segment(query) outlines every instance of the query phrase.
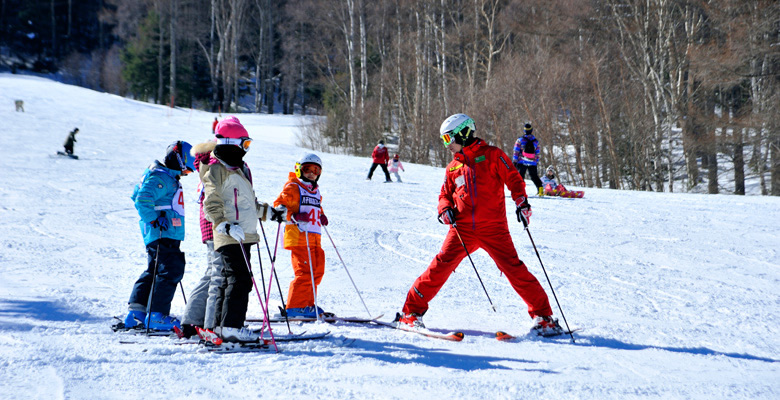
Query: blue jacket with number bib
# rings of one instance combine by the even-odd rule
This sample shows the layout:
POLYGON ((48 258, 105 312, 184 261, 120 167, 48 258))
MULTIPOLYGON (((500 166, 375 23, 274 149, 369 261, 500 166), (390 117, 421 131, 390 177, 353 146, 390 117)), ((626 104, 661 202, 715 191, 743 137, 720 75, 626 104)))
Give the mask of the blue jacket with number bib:
POLYGON ((185 234, 183 191, 180 183, 177 178, 181 172, 167 168, 158 161, 154 163, 145 170, 142 180, 136 185, 132 198, 140 217, 139 225, 146 245, 160 238, 160 228, 155 228, 151 225, 164 211, 168 224, 168 229, 162 232, 162 238, 168 238, 183 241, 185 234))

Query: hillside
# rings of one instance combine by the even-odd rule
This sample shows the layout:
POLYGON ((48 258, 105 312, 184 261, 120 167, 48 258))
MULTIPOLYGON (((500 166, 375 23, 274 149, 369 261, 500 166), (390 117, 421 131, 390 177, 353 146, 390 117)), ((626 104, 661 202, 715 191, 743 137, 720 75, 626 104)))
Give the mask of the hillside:
MULTIPOLYGON (((483 250, 472 256, 498 311, 493 313, 470 265, 465 260, 432 303, 424 322, 432 329, 465 331, 464 342, 451 343, 374 326, 316 325, 292 326, 296 332, 332 331, 328 339, 283 345, 281 353, 218 355, 198 352, 194 346, 174 346, 159 340, 143 344, 122 344, 109 327, 113 315, 123 314, 132 285, 145 266, 145 253, 130 195, 146 165, 163 156, 166 145, 178 139, 196 143, 209 139, 213 114, 151 105, 37 78, 0 74, 0 115, 7 127, 0 136, 4 162, 0 191, 0 367, 3 398, 181 398, 196 399, 239 398, 405 399, 412 398, 508 399, 549 398, 779 398, 780 300, 779 284, 780 199, 773 197, 656 193, 587 189, 585 199, 530 198, 534 213, 530 230, 570 325, 581 329, 575 340, 528 337, 511 344, 491 338, 497 329, 523 336, 531 325, 523 304, 483 250), (55 156, 69 130, 80 127, 75 160, 55 156), (15 98, 25 98, 25 113, 12 112, 15 98)), ((372 313, 388 320, 400 309, 410 286, 438 251, 447 229, 436 221, 435 208, 444 169, 406 163, 403 184, 365 181, 370 159, 320 153, 324 163, 322 179, 323 207, 330 220, 329 232, 372 313)), ((256 141, 246 159, 254 174, 254 187, 259 199, 271 202, 280 191, 297 158, 306 150, 294 146, 298 119, 288 116, 238 115, 256 141)), ((320 289, 320 305, 344 317, 367 315, 326 236, 326 274, 320 289)), ((197 229, 196 175, 183 178, 189 237, 182 243, 188 262, 183 284, 188 294, 205 269, 206 254, 197 229)), ((550 294, 544 275, 521 225, 509 219, 517 251, 550 294)), ((284 292, 292 276, 289 252, 280 249, 276 265, 284 292)), ((184 310, 183 298, 177 293, 171 313, 179 316, 184 310)), ((261 317, 255 294, 250 299, 249 316, 261 317)), ((275 223, 264 226, 273 247, 275 223)), ((269 261, 263 246, 262 266, 268 271, 269 261)))

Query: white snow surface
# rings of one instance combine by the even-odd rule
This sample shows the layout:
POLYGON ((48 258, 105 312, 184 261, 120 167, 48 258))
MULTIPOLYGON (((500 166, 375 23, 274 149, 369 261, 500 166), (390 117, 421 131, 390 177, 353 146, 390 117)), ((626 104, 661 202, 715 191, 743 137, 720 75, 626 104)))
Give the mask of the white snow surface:
MULTIPOLYGON (((585 199, 530 198, 533 214, 530 231, 570 326, 578 329, 575 344, 567 337, 544 339, 527 335, 531 322, 525 306, 483 250, 472 257, 498 312, 493 312, 467 258, 430 304, 424 323, 436 331, 462 330, 466 336, 461 343, 448 342, 377 326, 340 324, 293 324, 293 332, 331 331, 328 339, 280 345, 280 353, 223 354, 203 353, 194 345, 173 345, 165 339, 152 338, 139 344, 119 344, 129 336, 111 332, 111 316, 124 315, 132 285, 147 264, 131 193, 147 165, 163 156, 167 144, 179 139, 195 144, 210 139, 214 114, 159 106, 37 78, 0 74, 0 119, 6 124, 0 136, 3 164, 0 182, 0 394, 3 399, 123 399, 127 398, 248 399, 440 399, 761 398, 780 398, 780 245, 780 199, 773 197, 636 192, 586 188, 585 199), (80 127, 75 150, 79 160, 56 156, 69 130, 80 127), (517 342, 499 342, 492 337, 497 329, 521 336, 517 342), (15 98, 25 100, 25 113, 12 111, 15 98)), ((371 159, 320 153, 325 165, 320 182, 331 236, 372 314, 389 321, 402 307, 407 291, 438 251, 448 228, 436 221, 436 206, 444 169, 405 163, 404 183, 384 184, 381 169, 371 182, 365 179, 371 159)), ((270 202, 278 195, 296 159, 307 150, 295 146, 300 116, 238 115, 255 141, 245 160, 252 169, 257 198, 270 202)), ((341 316, 368 316, 327 236, 322 236, 327 262, 319 299, 320 306, 341 316)), ((205 270, 206 254, 200 236, 196 198, 197 175, 182 178, 187 200, 187 236, 182 245, 188 259, 183 284, 187 295, 205 270)), ((516 221, 510 197, 506 201, 515 248, 548 293, 556 315, 561 315, 527 234, 516 221)), ((276 266, 285 295, 292 276, 289 253, 280 248, 276 266)), ((262 317, 255 292, 250 296, 249 317, 262 317)), ((185 302, 178 291, 171 312, 181 317, 185 302)), ((277 224, 264 224, 272 248, 277 224)), ((266 277, 271 265, 264 245, 262 259, 266 277)), ((259 281, 257 252, 253 249, 251 258, 259 281)), ((276 333, 287 333, 286 325, 276 324, 276 333)), ((273 285, 273 307, 281 302, 273 285)))

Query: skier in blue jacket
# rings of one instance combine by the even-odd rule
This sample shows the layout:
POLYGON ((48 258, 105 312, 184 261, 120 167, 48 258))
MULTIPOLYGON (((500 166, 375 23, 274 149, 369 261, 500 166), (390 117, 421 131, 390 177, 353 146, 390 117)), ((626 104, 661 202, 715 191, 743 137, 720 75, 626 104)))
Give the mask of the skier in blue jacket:
POLYGON ((176 141, 167 148, 164 162, 156 161, 145 170, 142 180, 136 185, 132 198, 140 217, 139 223, 146 247, 148 266, 135 283, 128 304, 129 312, 124 321, 125 329, 144 327, 156 330, 173 330, 174 326, 180 327, 180 322, 175 318, 170 316, 170 305, 175 293, 176 287, 181 280, 185 270, 185 255, 180 249, 180 244, 185 235, 184 212, 184 200, 180 177, 194 171, 194 156, 190 155, 191 145, 183 141, 176 141), (147 308, 150 304, 149 313, 147 316, 147 308))
POLYGON ((533 134, 533 127, 528 122, 524 126, 524 135, 518 138, 515 144, 513 154, 513 158, 512 162, 519 173, 524 179, 526 170, 529 172, 530 176, 536 187, 539 196, 543 196, 543 186, 538 174, 538 166, 540 155, 540 146, 538 141, 533 134))

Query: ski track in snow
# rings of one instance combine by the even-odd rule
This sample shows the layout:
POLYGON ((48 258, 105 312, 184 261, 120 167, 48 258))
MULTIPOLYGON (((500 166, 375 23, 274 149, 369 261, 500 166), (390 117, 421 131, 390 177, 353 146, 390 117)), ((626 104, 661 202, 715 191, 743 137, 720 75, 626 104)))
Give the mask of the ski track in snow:
MULTIPOLYGON (((218 355, 197 351, 197 345, 172 345, 159 337, 137 344, 119 344, 121 336, 110 331, 111 316, 124 314, 131 286, 145 267, 146 256, 130 194, 146 166, 163 155, 166 146, 178 138, 195 144, 209 139, 214 114, 147 104, 32 77, 0 74, 0 116, 9 126, 0 137, 4 162, 0 199, 0 376, 3 399, 102 398, 235 398, 390 399, 431 398, 508 399, 531 398, 770 398, 780 398, 780 289, 780 199, 768 197, 634 192, 587 188, 583 199, 530 199, 533 209, 530 231, 571 328, 581 328, 574 344, 566 337, 543 339, 524 334, 531 325, 525 305, 482 249, 471 255, 498 312, 493 312, 466 258, 431 304, 424 322, 436 331, 461 330, 467 334, 462 343, 452 343, 372 325, 340 324, 292 324, 293 332, 332 332, 324 340, 280 344, 281 352, 218 355), (79 161, 55 156, 69 130, 80 127, 75 148, 79 161), (504 343, 492 338, 497 329, 519 336, 519 341, 504 343), (26 113, 16 113, 11 106, 14 99, 24 99, 26 113)), ((436 206, 444 169, 405 163, 404 183, 383 184, 380 174, 365 182, 371 159, 320 153, 324 163, 322 179, 323 209, 331 221, 328 230, 372 314, 389 321, 401 307, 410 286, 438 252, 447 229, 436 221, 436 206)), ((300 116, 238 115, 255 141, 246 159, 252 170, 257 198, 270 202, 277 196, 302 149, 295 145, 300 116)), ((320 305, 342 316, 367 316, 329 239, 323 236, 327 272, 318 292, 320 305)), ((197 176, 184 177, 187 235, 182 245, 188 263, 183 282, 187 296, 205 269, 206 251, 200 240, 196 194, 197 176)), ((527 234, 516 221, 511 198, 506 201, 513 241, 520 257, 546 289, 555 313, 561 316, 527 234)), ((279 248, 275 266, 285 295, 292 276, 289 252, 279 248)), ((267 222, 263 224, 273 253, 278 224, 267 222)), ((262 313, 254 291, 250 296, 249 317, 258 318, 262 313)), ((181 315, 185 304, 178 291, 171 308, 174 315, 181 315)), ((270 262, 262 241, 260 260, 267 279, 270 262)), ((272 313, 282 303, 274 282, 271 303, 272 313)), ((256 280, 261 280, 256 249, 251 254, 256 280)), ((275 332, 287 334, 286 324, 274 324, 275 332)))

